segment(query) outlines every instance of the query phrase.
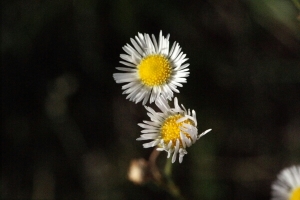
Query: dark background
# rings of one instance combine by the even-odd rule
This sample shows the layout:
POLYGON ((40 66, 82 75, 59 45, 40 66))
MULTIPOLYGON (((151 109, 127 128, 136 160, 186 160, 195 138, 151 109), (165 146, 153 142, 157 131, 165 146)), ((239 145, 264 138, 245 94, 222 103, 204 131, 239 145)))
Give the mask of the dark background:
MULTIPOLYGON (((127 172, 131 159, 148 157, 152 149, 142 149, 142 142, 135 141, 141 130, 136 124, 148 119, 143 105, 130 102, 122 94, 121 85, 114 82, 112 75, 119 64, 122 47, 139 32, 153 34, 157 37, 161 29, 166 36, 169 32, 171 44, 177 40, 189 59, 191 75, 177 97, 188 108, 196 109, 199 132, 212 128, 211 132, 190 148, 182 164, 174 163, 173 177, 187 199, 270 199, 270 187, 280 170, 291 165, 300 164, 300 7, 296 0, 207 0, 176 1, 116 0, 109 1, 83 0, 3 0, 2 5, 1 51, 2 67, 2 135, 2 156, 1 195, 4 199, 173 199, 170 195, 150 183, 141 186, 135 185, 127 179, 127 172)), ((163 161, 167 157, 164 152, 159 158, 163 161)))

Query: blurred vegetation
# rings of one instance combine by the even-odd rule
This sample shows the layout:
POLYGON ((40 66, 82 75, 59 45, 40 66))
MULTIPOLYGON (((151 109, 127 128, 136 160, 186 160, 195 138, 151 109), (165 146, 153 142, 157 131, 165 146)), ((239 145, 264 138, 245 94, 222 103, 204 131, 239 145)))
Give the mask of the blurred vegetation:
MULTIPOLYGON (((129 42, 138 32, 158 35, 159 31, 171 35, 170 40, 178 42, 189 59, 191 75, 178 96, 182 104, 197 111, 199 132, 212 127, 213 131, 192 146, 182 164, 175 163, 173 177, 187 199, 270 199, 270 185, 282 168, 300 163, 300 5, 298 0, 264 0, 152 1, 114 0, 110 1, 82 0, 49 0, 39 1, 3 0, 2 5, 1 51, 2 69, 2 156, 1 199, 172 199, 170 195, 150 183, 142 186, 135 185, 127 179, 127 172, 131 159, 148 157, 152 149, 143 149, 141 143, 134 140, 141 134, 137 124, 147 118, 144 108, 126 100, 121 93, 121 86, 113 81, 112 75, 119 64, 119 54, 123 53, 122 46, 129 42)), ((163 153, 159 158, 163 163, 167 154, 163 153)))

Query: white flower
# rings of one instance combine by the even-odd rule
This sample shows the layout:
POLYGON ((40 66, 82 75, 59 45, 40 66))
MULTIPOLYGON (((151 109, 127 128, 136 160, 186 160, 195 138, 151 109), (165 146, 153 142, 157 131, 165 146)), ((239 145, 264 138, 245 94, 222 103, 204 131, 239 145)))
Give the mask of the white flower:
POLYGON ((174 108, 170 108, 166 99, 157 100, 156 104, 162 112, 155 112, 152 108, 145 106, 146 110, 148 111, 147 115, 150 117, 151 121, 142 121, 145 123, 139 123, 138 125, 145 129, 140 132, 144 133, 136 140, 152 140, 151 142, 143 144, 143 147, 146 148, 158 146, 157 151, 164 151, 168 152, 168 159, 173 153, 172 160, 173 164, 176 160, 177 154, 179 154, 179 162, 181 163, 185 154, 187 154, 186 148, 191 146, 194 143, 201 137, 212 129, 209 129, 199 135, 198 134, 196 115, 194 110, 190 111, 190 109, 186 110, 183 105, 179 106, 177 98, 174 98, 174 108))
POLYGON ((150 97, 150 103, 154 102, 156 99, 165 98, 171 100, 173 97, 173 92, 179 93, 177 86, 182 87, 182 83, 186 83, 186 79, 189 75, 188 63, 182 64, 187 61, 186 54, 181 53, 181 48, 178 43, 174 42, 170 50, 169 47, 169 35, 165 38, 160 30, 158 42, 157 42, 153 34, 151 39, 149 35, 138 33, 134 40, 131 37, 131 42, 133 46, 126 44, 122 49, 128 54, 121 54, 120 57, 124 60, 119 62, 126 67, 115 67, 123 73, 113 73, 113 77, 117 83, 128 83, 122 86, 123 94, 127 94, 129 95, 125 98, 136 103, 141 101, 145 105, 150 97))
POLYGON ((277 177, 277 179, 272 185, 272 200, 300 200, 300 166, 292 166, 292 167, 282 170, 277 177))

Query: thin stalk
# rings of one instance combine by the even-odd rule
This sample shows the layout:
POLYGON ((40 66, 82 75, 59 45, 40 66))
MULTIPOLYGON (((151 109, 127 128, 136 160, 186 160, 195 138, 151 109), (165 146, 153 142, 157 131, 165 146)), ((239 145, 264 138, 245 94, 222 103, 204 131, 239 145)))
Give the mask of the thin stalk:
POLYGON ((157 185, 165 190, 175 198, 179 200, 184 200, 183 196, 181 194, 179 189, 174 182, 172 178, 172 166, 173 166, 171 158, 167 159, 164 169, 164 174, 162 175, 158 168, 156 164, 156 161, 160 153, 160 151, 157 151, 155 148, 150 155, 149 160, 150 171, 152 175, 154 181, 157 185))
POLYGON ((291 0, 297 8, 300 12, 300 2, 297 0, 291 0))
POLYGON ((176 184, 174 182, 172 178, 172 166, 173 168, 172 159, 170 158, 168 158, 164 170, 164 174, 166 178, 166 186, 168 191, 171 195, 177 199, 183 200, 184 198, 181 194, 180 190, 176 184))

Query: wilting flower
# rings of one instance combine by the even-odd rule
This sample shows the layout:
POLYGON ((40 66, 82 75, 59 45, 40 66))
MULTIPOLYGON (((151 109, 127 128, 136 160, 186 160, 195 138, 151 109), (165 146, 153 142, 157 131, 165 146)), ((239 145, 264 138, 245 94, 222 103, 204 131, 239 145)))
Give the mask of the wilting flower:
POLYGON ((138 125, 145 129, 140 132, 144 133, 136 140, 152 140, 151 142, 143 144, 143 147, 146 148, 158 146, 157 151, 164 151, 168 152, 168 159, 172 154, 172 164, 176 161, 177 154, 179 154, 179 162, 181 163, 185 154, 187 154, 186 148, 191 146, 194 143, 201 137, 212 129, 209 129, 202 133, 198 134, 196 115, 194 110, 190 111, 190 109, 186 110, 183 105, 179 106, 177 98, 174 98, 174 108, 170 108, 168 104, 167 100, 163 99, 156 101, 156 104, 162 112, 155 112, 152 108, 145 106, 151 121, 142 121, 145 123, 139 123, 138 125))
POLYGON ((300 200, 300 166, 292 166, 292 167, 282 170, 277 177, 277 179, 272 185, 272 200, 300 200))
POLYGON ((182 87, 181 83, 185 83, 186 79, 189 75, 188 63, 182 64, 187 60, 186 55, 181 52, 181 48, 178 43, 174 42, 170 50, 169 45, 169 35, 165 38, 160 31, 158 42, 152 34, 152 40, 148 34, 144 34, 138 33, 138 36, 131 40, 132 45, 127 44, 122 48, 126 53, 119 56, 124 60, 119 62, 126 67, 115 67, 123 73, 116 73, 112 75, 117 83, 127 83, 121 87, 124 91, 123 94, 127 94, 129 95, 125 98, 136 103, 141 102, 146 105, 150 97, 150 103, 154 102, 156 99, 165 98, 171 100, 173 97, 173 92, 179 93, 177 87, 182 87))

